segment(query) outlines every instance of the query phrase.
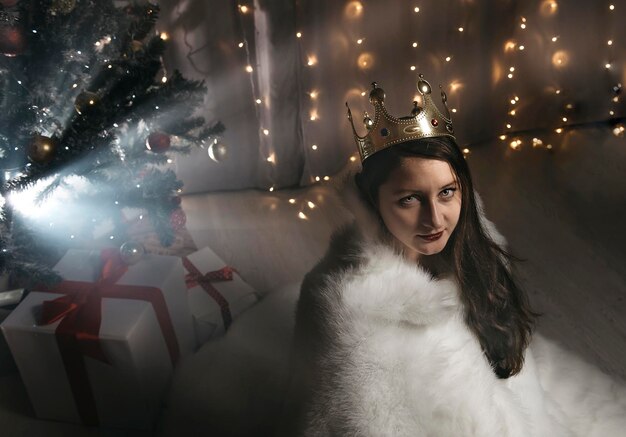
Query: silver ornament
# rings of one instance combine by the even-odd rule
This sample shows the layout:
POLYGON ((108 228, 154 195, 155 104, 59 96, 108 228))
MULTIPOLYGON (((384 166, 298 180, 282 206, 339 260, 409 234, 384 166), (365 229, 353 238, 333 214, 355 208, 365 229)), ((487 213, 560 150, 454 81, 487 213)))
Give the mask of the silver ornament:
POLYGON ((128 241, 123 244, 120 248, 120 255, 123 261, 128 265, 132 265, 140 261, 143 257, 145 253, 145 250, 142 244, 134 241, 128 241))
POLYGON ((208 150, 209 157, 216 162, 221 162, 227 158, 228 152, 227 147, 216 139, 209 147, 208 150))
POLYGON ((368 113, 366 111, 364 117, 363 122, 366 128, 369 130, 373 127, 374 123, 374 121, 370 118, 368 113))

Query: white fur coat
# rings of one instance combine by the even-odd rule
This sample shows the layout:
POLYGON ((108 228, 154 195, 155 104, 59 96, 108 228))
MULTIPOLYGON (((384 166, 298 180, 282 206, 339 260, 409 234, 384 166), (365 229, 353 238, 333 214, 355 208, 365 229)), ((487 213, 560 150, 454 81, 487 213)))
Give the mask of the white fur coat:
MULTIPOLYGON (((487 436, 550 436, 626 436, 626 391, 620 381, 611 378, 535 333, 521 373, 508 379, 497 379, 481 349, 479 343, 464 323, 457 282, 451 277, 433 279, 426 271, 404 259, 385 242, 377 219, 358 196, 351 174, 338 190, 357 220, 334 233, 326 257, 304 278, 297 310, 295 342, 296 348, 294 372, 286 417, 289 421, 287 435, 320 436, 429 436, 436 437, 487 436)), ((479 208, 484 226, 498 244, 505 244, 504 239, 484 216, 479 198, 479 208)))

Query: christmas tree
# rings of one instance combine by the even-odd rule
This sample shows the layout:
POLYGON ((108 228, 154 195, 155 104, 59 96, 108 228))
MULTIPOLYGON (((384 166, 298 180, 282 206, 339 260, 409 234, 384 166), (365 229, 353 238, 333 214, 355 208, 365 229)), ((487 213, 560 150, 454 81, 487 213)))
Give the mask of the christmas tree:
POLYGON ((124 212, 130 207, 142 211, 140 218, 150 220, 164 247, 172 243, 175 225, 184 219, 178 194, 182 185, 168 165, 172 152, 186 153, 195 145, 209 144, 215 147, 223 126, 218 122, 210 125, 195 113, 203 101, 205 88, 202 82, 187 80, 177 71, 167 75, 162 61, 167 35, 155 33, 159 9, 155 4, 133 1, 122 4, 108 0, 0 0, 0 70, 0 165, 2 214, 0 218, 0 274, 8 273, 35 283, 56 280, 50 264, 68 248, 93 238, 94 229, 107 223, 113 227, 107 234, 113 245, 125 242, 124 212))

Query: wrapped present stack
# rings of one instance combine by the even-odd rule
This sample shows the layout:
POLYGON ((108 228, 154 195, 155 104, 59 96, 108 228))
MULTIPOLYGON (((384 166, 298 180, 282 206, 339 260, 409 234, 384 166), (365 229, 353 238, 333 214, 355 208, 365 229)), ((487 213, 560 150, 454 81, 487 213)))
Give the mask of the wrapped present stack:
POLYGON ((123 261, 119 250, 105 250, 98 252, 70 250, 55 267, 65 280, 53 288, 30 292, 1 325, 37 416, 41 418, 118 428, 150 429, 156 419, 176 361, 182 356, 193 352, 196 341, 186 295, 183 266, 179 257, 145 254, 134 265, 123 261))

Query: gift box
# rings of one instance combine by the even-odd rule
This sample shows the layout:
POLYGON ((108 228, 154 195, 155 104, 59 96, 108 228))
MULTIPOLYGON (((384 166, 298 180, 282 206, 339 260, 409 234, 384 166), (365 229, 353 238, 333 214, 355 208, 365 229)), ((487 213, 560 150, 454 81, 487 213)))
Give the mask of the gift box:
POLYGON ((253 288, 240 277, 234 268, 227 266, 210 248, 206 247, 182 259, 183 265, 187 271, 186 282, 188 289, 187 295, 197 340, 200 345, 211 339, 224 334, 234 318, 258 301, 258 295, 253 288))
POLYGON ((1 326, 23 380, 37 416, 41 418, 119 428, 150 429, 153 425, 169 382, 174 365, 179 357, 193 351, 195 340, 192 321, 181 282, 185 279, 179 258, 147 255, 138 263, 130 266, 109 262, 116 257, 105 257, 105 265, 100 268, 100 254, 70 250, 55 268, 66 280, 45 292, 31 292, 5 320, 1 326))

